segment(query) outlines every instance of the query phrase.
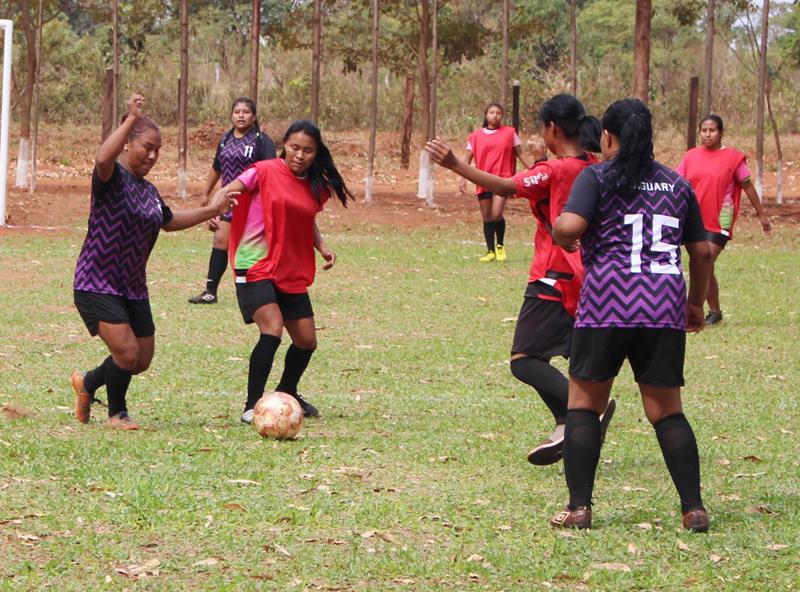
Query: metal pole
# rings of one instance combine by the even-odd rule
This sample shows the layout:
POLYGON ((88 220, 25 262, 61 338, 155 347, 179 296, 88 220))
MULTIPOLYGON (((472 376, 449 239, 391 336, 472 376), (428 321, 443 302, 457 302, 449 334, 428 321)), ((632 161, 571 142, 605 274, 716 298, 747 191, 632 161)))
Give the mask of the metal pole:
POLYGON ((696 146, 696 142, 698 115, 699 77, 690 77, 689 105, 687 131, 687 149, 691 149, 696 146))
POLYGON ((0 226, 6 226, 6 207, 7 185, 9 132, 10 122, 10 97, 13 42, 13 20, 0 20, 0 28, 4 29, 3 77, 2 90, 2 106, 0 110, 0 118, 2 125, 0 132, 0 226))
POLYGON ((520 81, 515 79, 513 83, 512 96, 513 105, 512 112, 512 121, 515 129, 519 134, 520 122, 520 81))

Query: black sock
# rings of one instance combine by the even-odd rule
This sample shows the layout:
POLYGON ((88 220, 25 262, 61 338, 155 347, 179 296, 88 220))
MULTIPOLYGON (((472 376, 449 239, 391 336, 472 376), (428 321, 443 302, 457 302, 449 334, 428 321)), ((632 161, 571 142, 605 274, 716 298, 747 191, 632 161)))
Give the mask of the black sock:
POLYGON ((104 365, 106 366, 105 375, 109 417, 116 415, 122 412, 127 412, 126 399, 126 395, 132 376, 132 372, 121 368, 109 357, 107 361, 104 365))
POLYGON ((286 353, 283 374, 276 390, 296 395, 299 381, 307 367, 315 350, 300 348, 293 344, 291 344, 286 353))
POLYGON ((533 387, 552 413, 557 424, 564 423, 567 414, 568 392, 568 380, 559 370, 547 362, 531 357, 523 357, 511 361, 511 372, 518 380, 533 387))
POLYGON ((566 419, 565 434, 563 448, 564 470, 570 496, 569 509, 573 510, 582 506, 591 506, 593 488, 596 470, 599 460, 601 444, 601 430, 599 418, 599 414, 591 410, 577 409, 568 411, 566 419))
POLYGON ((496 241, 498 245, 504 245, 504 240, 506 225, 505 218, 501 218, 495 222, 496 241))
POLYGON ((84 388, 89 394, 93 396, 97 389, 105 385, 106 383, 106 370, 109 364, 113 363, 111 356, 108 356, 99 366, 94 369, 87 372, 84 377, 84 388))
POLYGON ((281 338, 273 335, 262 333, 258 342, 252 351, 250 358, 249 367, 247 398, 245 410, 252 409, 256 403, 263 395, 265 386, 271 370, 275 354, 281 342, 281 338))
POLYGON ((216 295, 217 289, 223 275, 227 267, 228 261, 228 251, 223 249, 213 248, 209 260, 209 267, 206 287, 206 291, 216 295))
POLYGON ((494 235, 495 233, 495 222, 483 222, 483 230, 486 243, 487 247, 487 251, 494 251, 495 247, 494 235))
POLYGON ((691 426, 683 413, 678 413, 664 418, 654 425, 659 444, 666 464, 680 497, 683 512, 703 508, 701 500, 699 458, 696 440, 691 426))

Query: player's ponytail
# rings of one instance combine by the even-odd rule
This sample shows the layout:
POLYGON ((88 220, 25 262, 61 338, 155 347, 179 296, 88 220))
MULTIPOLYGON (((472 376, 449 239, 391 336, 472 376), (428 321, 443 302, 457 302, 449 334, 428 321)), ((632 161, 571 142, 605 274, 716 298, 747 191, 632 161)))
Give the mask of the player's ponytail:
POLYGON ((587 115, 581 102, 572 95, 563 93, 554 96, 543 104, 539 111, 539 117, 543 124, 554 123, 561 129, 566 137, 573 140, 579 140, 581 147, 585 150, 592 152, 600 152, 599 142, 602 131, 599 120, 595 117, 587 115))
POLYGON ((616 193, 627 196, 635 192, 640 182, 651 169, 654 161, 652 134, 652 117, 647 107, 639 99, 625 99, 614 102, 605 112, 602 122, 603 129, 618 137, 620 145, 619 151, 612 161, 612 169, 616 193))
MULTIPOLYGON (((284 146, 292 134, 302 132, 314 139, 317 146, 317 153, 307 172, 310 179, 312 191, 318 203, 321 199, 322 191, 326 188, 332 191, 346 208, 348 198, 355 199, 347 187, 344 180, 336 167, 329 149, 322 141, 320 129, 312 122, 307 120, 297 120, 290 125, 285 134, 283 140, 284 146)), ((281 154, 281 159, 286 157, 285 147, 281 154)))

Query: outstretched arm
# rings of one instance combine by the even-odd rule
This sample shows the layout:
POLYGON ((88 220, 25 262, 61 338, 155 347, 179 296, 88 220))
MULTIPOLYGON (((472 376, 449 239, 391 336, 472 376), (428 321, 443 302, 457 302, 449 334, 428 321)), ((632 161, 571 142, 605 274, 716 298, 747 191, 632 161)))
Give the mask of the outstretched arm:
POLYGON ((182 211, 173 212, 173 218, 168 224, 164 226, 164 230, 169 231, 176 231, 185 229, 227 212, 236 204, 236 198, 245 188, 244 184, 236 180, 216 192, 208 205, 198 208, 182 211))
POLYGON ((510 178, 503 178, 480 170, 458 159, 447 144, 441 140, 435 139, 427 142, 426 150, 437 164, 451 170, 460 176, 474 183, 483 187, 497 195, 504 196, 510 196, 517 192, 516 183, 510 178))
POLYGON ((138 117, 142 116, 142 109, 144 102, 144 96, 135 92, 127 102, 127 116, 124 122, 117 127, 106 139, 97 150, 95 157, 95 166, 98 176, 103 183, 107 182, 112 176, 116 160, 127 142, 128 136, 138 117))
POLYGON ((525 158, 523 149, 521 144, 516 146, 515 147, 515 153, 517 158, 521 163, 526 170, 532 167, 529 165, 525 158))

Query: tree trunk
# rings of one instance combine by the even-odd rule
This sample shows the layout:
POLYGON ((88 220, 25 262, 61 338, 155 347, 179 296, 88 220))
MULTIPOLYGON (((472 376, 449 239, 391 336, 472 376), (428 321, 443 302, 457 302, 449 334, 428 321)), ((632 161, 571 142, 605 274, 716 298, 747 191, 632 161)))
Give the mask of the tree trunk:
POLYGON ((423 136, 425 140, 430 139, 430 84, 427 60, 428 56, 428 43, 430 20, 429 0, 420 0, 422 11, 420 25, 418 56, 419 83, 421 102, 421 119, 423 136))
POLYGON ((112 130, 119 122, 119 51, 119 0, 113 0, 112 13, 112 59, 113 81, 112 110, 112 130))
POLYGON ((322 26, 321 11, 321 0, 314 0, 313 13, 313 39, 312 62, 311 93, 311 120, 318 124, 319 118, 320 73, 321 55, 321 30, 322 26))
MULTIPOLYGON (((250 43, 250 65, 249 88, 249 97, 258 104, 258 85, 260 33, 260 0, 252 0, 251 28, 250 43)), ((219 80, 219 76, 217 72, 217 83, 219 80)))
POLYGON ((763 163, 764 141, 765 105, 767 70, 768 30, 769 4, 769 0, 764 0, 762 9, 761 44, 758 72, 757 116, 756 158, 756 180, 755 187, 759 196, 763 200, 763 163))
POLYGON ((34 24, 30 12, 29 0, 20 0, 20 21, 26 41, 26 64, 27 68, 25 84, 20 102, 20 137, 16 171, 15 188, 27 188, 29 179, 31 122, 32 99, 36 67, 36 40, 34 24))
POLYGON ((36 65, 34 78, 35 86, 34 114, 33 123, 33 142, 31 162, 31 169, 29 191, 32 194, 35 190, 36 185, 38 136, 39 127, 40 113, 41 75, 43 14, 42 0, 38 0, 37 23, 36 65))
POLYGON ((570 48, 570 64, 571 82, 572 94, 576 96, 577 94, 577 0, 570 0, 570 27, 571 31, 570 48))
POLYGON ((767 110, 771 126, 773 130, 777 154, 777 162, 776 199, 776 204, 783 204, 783 156, 779 133, 776 121, 773 113, 770 96, 771 92, 771 81, 768 81, 765 95, 767 110))
POLYGON ((635 22, 633 96, 647 104, 649 93, 649 72, 652 5, 651 0, 636 0, 636 18, 635 22))
POLYGON ((415 76, 412 74, 407 74, 406 79, 403 124, 401 147, 401 167, 405 169, 409 169, 410 159, 410 148, 413 126, 413 109, 415 94, 415 76))
POLYGON ((104 97, 101 109, 101 118, 102 122, 101 135, 101 144, 110 135, 114 127, 113 112, 114 77, 113 68, 107 68, 104 83, 104 97))
POLYGON ((501 21, 503 45, 502 50, 501 79, 501 91, 500 95, 504 109, 508 109, 508 73, 509 51, 509 0, 503 0, 501 21))
POLYGON ((705 43, 704 72, 704 90, 702 110, 704 116, 711 113, 712 107, 713 71, 713 50, 715 30, 715 16, 716 0, 708 0, 705 24, 706 28, 705 43))
POLYGON ((179 146, 177 180, 177 197, 186 198, 187 166, 187 114, 188 92, 188 0, 181 0, 180 9, 180 53, 181 57, 178 105, 179 131, 179 146))
POLYGON ((370 110, 370 120, 371 128, 370 132, 368 172, 365 189, 365 203, 371 203, 373 198, 374 170, 374 165, 376 145, 377 117, 378 93, 378 63, 379 21, 380 17, 379 8, 379 0, 372 0, 373 22, 372 67, 372 92, 370 110))

